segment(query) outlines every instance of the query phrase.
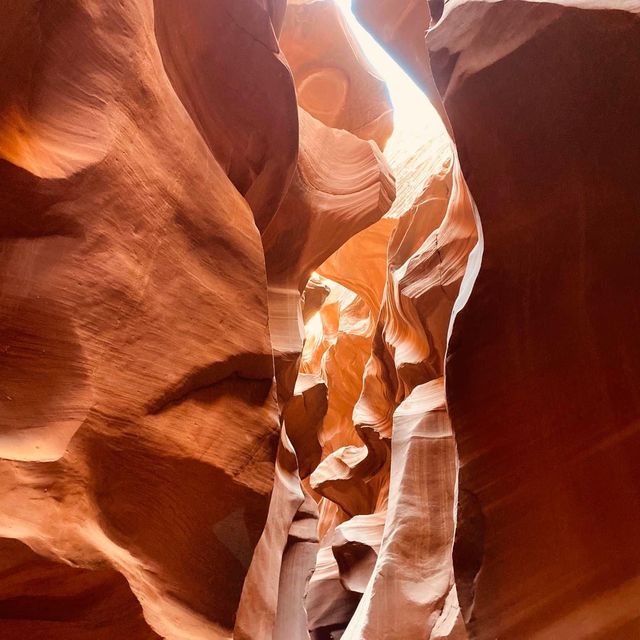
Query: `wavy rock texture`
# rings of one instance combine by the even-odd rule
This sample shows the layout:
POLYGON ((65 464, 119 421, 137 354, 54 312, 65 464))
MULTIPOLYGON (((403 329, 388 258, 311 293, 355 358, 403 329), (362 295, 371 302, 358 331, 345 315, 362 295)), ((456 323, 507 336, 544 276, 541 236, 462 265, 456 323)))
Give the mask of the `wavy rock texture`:
POLYGON ((389 213, 379 222, 355 236, 317 269, 332 291, 315 318, 309 320, 301 370, 325 377, 329 391, 329 405, 320 434, 324 458, 309 478, 312 489, 320 495, 320 552, 308 589, 307 606, 312 637, 322 638, 331 633, 347 638, 443 637, 446 632, 465 634, 456 598, 451 557, 453 543, 456 467, 455 445, 444 407, 443 375, 446 338, 452 310, 470 252, 477 241, 473 208, 443 124, 392 138, 387 151, 398 183, 398 195, 389 213), (431 456, 439 462, 427 468, 421 465, 431 456), (425 524, 424 505, 434 510, 425 524), (415 532, 422 525, 423 537, 415 532))
POLYGON ((293 629, 307 629, 306 613, 302 605, 306 582, 315 561, 317 538, 317 509, 314 501, 301 485, 301 478, 307 477, 315 467, 321 454, 318 438, 319 424, 327 410, 326 385, 318 376, 298 376, 299 362, 303 348, 302 293, 313 270, 351 236, 377 220, 388 210, 395 195, 394 180, 375 142, 366 142, 345 131, 328 127, 300 109, 300 150, 296 172, 285 200, 262 236, 268 278, 269 314, 279 400, 283 421, 281 441, 269 518, 248 578, 236 626, 237 638, 287 638, 293 629))
MULTIPOLYGON (((154 36, 154 6, 142 0, 107 3, 79 0, 71 2, 5 2, 1 49, 3 61, 0 148, 0 188, 2 379, 0 450, 0 536, 24 541, 37 553, 65 563, 59 580, 73 580, 71 566, 104 571, 105 587, 86 585, 105 612, 131 599, 112 569, 124 576, 155 631, 165 638, 228 638, 253 550, 263 529, 269 503, 278 430, 263 249, 251 210, 229 179, 181 102, 165 70, 154 36)), ((81 605, 70 604, 69 618, 84 616, 81 605)), ((77 600, 82 597, 84 574, 79 571, 77 600)))
POLYGON ((637 168, 640 164, 640 4, 594 2, 358 0, 353 4, 372 32, 405 64, 432 100, 419 127, 393 122, 386 86, 373 72, 335 4, 324 0, 120 0, 14 1, 5 3, 0 34, 0 597, 0 638, 47 640, 119 639, 352 640, 634 640, 640 635, 638 430, 640 231, 637 168))
POLYGON ((448 350, 447 397, 460 452, 461 527, 456 549, 456 574, 462 602, 473 638, 630 639, 640 635, 639 465, 640 445, 640 405, 637 392, 640 369, 638 283, 640 279, 640 198, 637 187, 640 146, 638 107, 640 103, 640 5, 636 2, 555 3, 450 1, 428 38, 434 72, 456 135, 462 164, 478 206, 485 237, 484 261, 469 300, 454 326, 448 350))
POLYGON ((282 397, 288 397, 295 382, 303 338, 300 313, 301 295, 313 271, 353 235, 375 222, 388 210, 395 196, 394 180, 375 142, 365 142, 345 131, 327 127, 300 108, 300 152, 296 171, 285 201, 263 235, 263 240, 269 285, 271 325, 277 368, 289 366, 290 372, 285 375, 287 391, 281 390, 282 397))
POLYGON ((294 85, 285 60, 279 49, 277 37, 284 18, 286 0, 154 0, 155 32, 165 69, 177 94, 212 152, 238 190, 252 208, 259 230, 266 228, 284 198, 293 174, 298 146, 298 124, 294 85))
POLYGON ((291 67, 296 84, 299 103, 307 112, 328 126, 347 130, 366 140, 373 139, 383 149, 393 129, 393 115, 386 86, 370 65, 364 53, 351 34, 341 12, 332 0, 294 0, 289 2, 281 38, 281 45, 291 67))
POLYGON ((21 640, 25 638, 64 638, 70 640, 84 640, 88 638, 127 640, 134 638, 141 640, 156 640, 161 637, 153 632, 144 620, 140 605, 131 592, 124 577, 112 569, 85 570, 49 560, 36 554, 24 544, 16 540, 1 539, 0 544, 0 573, 2 580, 0 591, 0 636, 7 640, 21 640))
MULTIPOLYGON (((105 571, 104 590, 89 586, 97 607, 111 608, 110 585, 124 576, 154 630, 168 638, 228 637, 235 623, 237 637, 284 637, 292 628, 292 613, 283 608, 289 590, 297 596, 295 614, 306 629, 298 557, 315 557, 316 506, 301 490, 299 471, 308 476, 321 452, 309 439, 309 460, 302 443, 318 426, 327 407, 324 381, 295 385, 296 357, 292 376, 282 375, 282 357, 301 352, 301 293, 312 270, 352 235, 381 217, 394 197, 393 179, 376 145, 318 122, 297 107, 292 78, 275 39, 284 19, 283 3, 126 2, 109 8, 78 0, 59 8, 50 3, 15 4, 8 13, 3 45, 5 68, 0 138, 3 218, 3 426, 0 441, 3 479, 1 535, 26 542, 35 552, 73 566, 105 571), (289 421, 299 458, 280 423, 289 421), (280 312, 277 293, 283 291, 292 303, 280 312)), ((346 76, 354 87, 343 115, 362 137, 366 133, 356 117, 390 116, 383 85, 351 60, 346 76), (372 111, 365 111, 368 87, 375 93, 372 111)), ((52 565, 83 594, 83 572, 52 565)), ((67 612, 69 623, 83 628, 83 607, 67 612)))

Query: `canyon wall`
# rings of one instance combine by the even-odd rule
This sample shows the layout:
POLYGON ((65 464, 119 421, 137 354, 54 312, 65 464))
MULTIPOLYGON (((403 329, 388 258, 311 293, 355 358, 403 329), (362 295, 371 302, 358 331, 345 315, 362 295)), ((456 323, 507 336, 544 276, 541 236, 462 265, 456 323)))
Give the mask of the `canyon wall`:
POLYGON ((0 29, 0 608, 0 638, 104 639, 369 640, 635 640, 640 633, 640 403, 637 390, 640 377, 640 199, 636 180, 640 163, 640 6, 637 1, 540 3, 526 0, 354 0, 354 12, 422 88, 420 123, 395 122, 389 94, 333 0, 120 0, 9 0, 0 29))
POLYGON ((636 638, 640 633, 640 465, 640 336, 640 195, 637 188, 640 163, 640 4, 629 3, 450 2, 428 36, 433 71, 456 137, 462 167, 478 207, 484 233, 484 260, 467 304, 455 322, 447 350, 447 398, 460 453, 460 535, 454 555, 460 595, 472 636, 481 640, 498 638, 636 638))
MULTIPOLYGON (((162 638, 225 638, 232 627, 247 571, 267 517, 279 431, 279 415, 274 384, 264 255, 256 221, 269 214, 264 201, 248 196, 263 174, 247 168, 246 200, 231 180, 233 172, 207 141, 225 124, 196 122, 190 113, 200 94, 194 94, 188 103, 163 66, 164 52, 153 35, 167 10, 187 10, 183 2, 161 8, 143 0, 110 3, 76 0, 69 2, 5 2, 2 42, 3 61, 0 148, 2 389, 0 535, 26 543, 34 552, 72 567, 120 572, 141 604, 146 620, 162 638)), ((29 617, 46 616, 46 594, 15 593, 34 598, 31 614, 10 607, 0 623, 2 637, 29 617)), ((255 73, 243 39, 231 39, 238 48, 226 48, 227 57, 247 56, 243 83, 272 85, 268 76, 255 73)), ((276 136, 293 149, 285 174, 293 174, 297 147, 297 111, 294 102, 290 109, 291 125, 276 136)), ((250 5, 244 18, 252 23, 239 29, 271 30, 269 13, 250 5)), ((256 146, 260 165, 282 162, 281 144, 256 146)), ((286 66, 271 52, 274 75, 287 75, 291 100, 295 91, 286 66)), ((269 192, 286 191, 288 178, 274 170, 269 192)), ((193 67, 190 78, 207 90, 205 69, 193 67)), ((95 582, 93 598, 109 595, 111 582, 95 582)), ((230 19, 221 3, 218 10, 226 25, 230 19)), ((263 46, 254 54, 267 63, 263 46)))
MULTIPOLYGON (((464 173, 476 202, 484 235, 482 265, 469 296, 462 297, 447 349, 446 381, 447 401, 460 456, 460 489, 454 561, 457 589, 469 633, 473 638, 636 638, 640 632, 638 577, 640 558, 636 541, 640 528, 637 460, 640 453, 638 382, 638 283, 640 279, 640 202, 637 185, 640 85, 636 71, 640 54, 638 2, 466 2, 429 3, 434 17, 426 40, 432 70, 450 122, 464 173)), ((421 77, 414 62, 425 52, 423 39, 407 16, 420 12, 419 3, 403 2, 400 7, 381 0, 357 0, 357 10, 372 31, 429 91, 433 87, 421 77)))

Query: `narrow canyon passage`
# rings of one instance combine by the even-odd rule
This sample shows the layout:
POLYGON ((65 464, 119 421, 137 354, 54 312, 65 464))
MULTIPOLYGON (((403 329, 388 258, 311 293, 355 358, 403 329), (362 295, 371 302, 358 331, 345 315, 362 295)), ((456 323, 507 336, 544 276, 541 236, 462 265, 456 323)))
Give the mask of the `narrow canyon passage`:
POLYGON ((640 189, 640 4, 633 0, 150 0, 7 0, 0 32, 0 640, 638 640, 640 636, 640 189))
MULTIPOLYGON (((311 577, 305 592, 280 592, 280 601, 296 602, 303 598, 310 638, 407 638, 419 628, 426 639, 432 632, 464 634, 453 577, 452 559, 457 461, 455 443, 445 408, 444 363, 448 327, 469 254, 478 239, 470 199, 462 178, 456 174, 454 146, 440 117, 423 92, 355 20, 348 2, 341 4, 351 35, 386 82, 394 111, 394 130, 383 151, 395 179, 396 197, 391 207, 378 221, 354 236, 318 267, 307 286, 304 298, 305 340, 294 398, 296 408, 284 413, 287 426, 292 419, 296 434, 313 431, 315 445, 306 442, 296 449, 305 493, 318 504, 318 545, 315 558, 310 554, 311 577), (392 593, 405 593, 403 616, 399 619, 392 593)), ((291 612, 279 638, 288 638, 291 612)))

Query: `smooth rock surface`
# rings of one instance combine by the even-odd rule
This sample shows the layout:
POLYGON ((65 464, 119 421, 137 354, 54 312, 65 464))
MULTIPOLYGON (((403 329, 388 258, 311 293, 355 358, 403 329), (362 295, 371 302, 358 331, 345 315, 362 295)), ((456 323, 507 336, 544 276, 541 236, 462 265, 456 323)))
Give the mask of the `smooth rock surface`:
POLYGON ((472 637, 480 639, 635 638, 640 634, 640 551, 637 542, 640 532, 640 403, 637 392, 640 368, 638 283, 640 279, 640 198, 636 173, 640 162, 640 79, 640 20, 637 3, 450 2, 428 38, 434 72, 456 135, 462 165, 478 207, 485 240, 483 264, 465 307, 457 317, 449 344, 446 374, 447 398, 461 458, 459 532, 455 555, 458 590, 472 637))
POLYGON ((140 602, 147 622, 163 637, 182 639, 227 637, 233 625, 245 575, 267 515, 278 431, 263 249, 251 210, 228 178, 175 93, 155 42, 153 4, 142 0, 107 3, 77 0, 68 3, 24 2, 5 4, 2 40, 2 123, 0 143, 1 274, 0 305, 2 394, 0 398, 0 536, 25 541, 35 552, 85 569, 110 567, 121 573, 140 602))
POLYGON ((373 139, 383 149, 393 129, 393 114, 386 86, 368 61, 366 56, 352 35, 340 10, 333 0, 289 0, 280 42, 291 68, 295 81, 300 106, 311 115, 328 126, 346 130, 365 140, 373 139))
POLYGON ((0 96, 0 638, 11 640, 206 640, 636 640, 640 635, 640 404, 637 391, 640 375, 640 226, 637 176, 640 165, 640 5, 638 1, 354 0, 356 14, 420 84, 404 107, 373 70, 340 8, 331 0, 64 0, 12 0, 2 5, 0 96))

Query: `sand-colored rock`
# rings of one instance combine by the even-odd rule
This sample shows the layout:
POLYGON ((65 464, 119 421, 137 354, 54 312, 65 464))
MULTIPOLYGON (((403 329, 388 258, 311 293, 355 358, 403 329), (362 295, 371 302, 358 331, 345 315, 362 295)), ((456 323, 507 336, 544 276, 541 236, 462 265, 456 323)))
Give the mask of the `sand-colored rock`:
POLYGON ((50 560, 36 554, 24 544, 16 540, 2 539, 0 543, 0 573, 2 580, 0 591, 0 637, 7 640, 63 638, 67 640, 85 640, 90 637, 99 640, 129 640, 133 638, 141 640, 156 640, 160 638, 145 622, 140 605, 132 593, 122 575, 111 569, 86 570, 50 560))
POLYGON ((352 0, 353 11, 359 21, 378 41, 412 78, 428 97, 447 127, 448 119, 440 98, 430 67, 429 57, 425 41, 427 30, 432 22, 437 22, 444 8, 445 0, 352 0))
POLYGON ((392 110, 385 83, 376 73, 350 31, 341 12, 333 0, 289 0, 280 42, 294 76, 300 106, 311 115, 328 126, 346 130, 365 140, 373 139, 383 149, 393 129, 392 110))
POLYGON ((474 286, 454 325, 448 348, 446 379, 448 405, 459 446, 461 503, 455 559, 458 590, 472 638, 518 638, 554 639, 611 638, 629 640, 640 635, 639 476, 640 435, 638 305, 640 227, 637 171, 640 161, 640 79, 640 7, 637 2, 450 2, 428 38, 434 72, 456 135, 462 165, 478 207, 484 231, 484 259, 474 286))
POLYGON ((344 633, 344 638, 373 638, 442 637, 451 632, 465 634, 456 597, 451 554, 453 544, 456 471, 455 444, 444 410, 443 371, 449 321, 469 256, 477 240, 474 210, 443 124, 438 128, 391 141, 387 150, 398 183, 398 195, 389 213, 379 222, 354 237, 317 269, 332 290, 316 319, 308 323, 303 370, 319 369, 329 387, 329 406, 320 435, 325 457, 310 477, 312 487, 320 496, 320 553, 307 598, 310 626, 320 638, 327 631, 344 633), (432 404, 407 399, 410 418, 398 417, 400 428, 396 435, 392 415, 404 416, 402 403, 415 388, 426 388, 425 398, 435 397, 432 404), (424 471, 425 477, 414 484, 417 467, 411 467, 411 459, 421 459, 434 454, 442 466, 431 465, 424 471), (435 429, 434 453, 428 454, 429 437, 412 439, 413 429, 435 429), (424 523, 425 496, 429 496, 429 508, 440 515, 424 523), (429 428, 418 418, 423 412, 432 417, 429 428), (422 522, 424 538, 415 533, 416 522, 422 522), (411 558, 402 557, 406 545, 411 558))
POLYGON ((394 182, 388 167, 375 142, 362 140, 346 131, 330 128, 300 109, 300 148, 297 168, 286 199, 262 234, 268 281, 270 325, 279 403, 283 423, 273 492, 268 521, 245 584, 235 630, 237 639, 285 640, 293 629, 306 629, 308 624, 303 602, 306 583, 314 566, 317 542, 317 506, 301 480, 309 476, 320 460, 321 452, 320 426, 327 410, 327 386, 319 376, 298 374, 303 347, 303 294, 313 270, 353 235, 375 222, 388 210, 395 195, 394 182))
POLYGON ((270 330, 276 359, 276 367, 281 402, 286 401, 293 391, 303 342, 301 296, 314 269, 352 236, 378 220, 389 208, 395 196, 394 180, 375 142, 366 142, 347 132, 327 127, 300 108, 300 149, 296 171, 284 202, 262 235, 269 285, 270 330))
POLYGON ((387 284, 360 399, 354 410, 354 420, 361 434, 370 434, 391 442, 391 464, 385 525, 376 564, 362 599, 343 636, 351 640, 369 638, 372 633, 399 640, 406 637, 435 634, 438 629, 457 622, 451 553, 454 525, 455 449, 441 394, 446 338, 452 311, 476 237, 473 207, 455 158, 445 156, 440 172, 434 172, 416 206, 401 217, 389 245, 387 284), (423 522, 424 538, 415 531, 416 525, 409 525, 413 513, 414 523, 423 522), (438 456, 438 464, 425 465, 430 455, 438 456), (429 445, 431 428, 436 439, 432 454, 429 445), (424 508, 433 509, 433 517, 425 519, 424 508), (412 436, 413 429, 425 429, 424 435, 412 436), (416 474, 424 468, 424 478, 416 481, 416 474), (412 467, 414 456, 421 461, 412 467))
POLYGON ((640 5, 638 1, 354 0, 357 15, 424 88, 434 105, 415 92, 413 109, 397 109, 394 135, 388 90, 369 65, 335 2, 325 0, 128 0, 106 3, 95 0, 5 2, 0 35, 0 498, 0 639, 267 640, 636 640, 640 633, 640 516, 639 347, 640 209, 636 175, 640 160, 640 5), (402 115, 422 109, 424 122, 409 124, 402 115))
POLYGON ((347 241, 351 237, 377 221, 390 207, 395 197, 394 180, 386 161, 375 142, 365 142, 346 131, 328 127, 300 109, 301 142, 296 174, 285 200, 276 217, 263 233, 263 238, 270 282, 291 285, 302 291, 312 272, 347 241))
MULTIPOLYGON (((445 609, 444 602, 451 591, 455 589, 451 553, 455 522, 452 514, 457 472, 455 442, 445 407, 443 378, 417 386, 394 413, 391 459, 389 499, 379 548, 375 550, 375 543, 369 547, 377 560, 366 583, 363 598, 343 638, 360 638, 379 637, 399 640, 412 637, 429 638, 437 625, 452 625, 461 618, 445 609)), ((371 562, 365 558, 358 564, 371 562)), ((354 580, 347 572, 345 578, 354 580)))

